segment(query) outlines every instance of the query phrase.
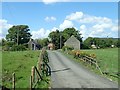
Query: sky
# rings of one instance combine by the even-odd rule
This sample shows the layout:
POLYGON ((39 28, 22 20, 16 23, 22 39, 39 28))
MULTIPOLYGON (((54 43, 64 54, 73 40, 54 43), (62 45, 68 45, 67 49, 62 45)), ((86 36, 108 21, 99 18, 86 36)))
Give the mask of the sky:
POLYGON ((116 2, 56 2, 53 0, 54 2, 49 2, 44 0, 41 2, 2 2, 2 16, 0 19, 0 39, 5 37, 8 32, 8 29, 14 25, 28 25, 30 29, 30 34, 31 32, 32 36, 33 39, 44 38, 48 37, 49 33, 56 30, 57 29, 61 31, 62 31, 66 28, 74 27, 81 33, 84 40, 88 37, 111 37, 115 38, 118 37, 118 3, 116 2))

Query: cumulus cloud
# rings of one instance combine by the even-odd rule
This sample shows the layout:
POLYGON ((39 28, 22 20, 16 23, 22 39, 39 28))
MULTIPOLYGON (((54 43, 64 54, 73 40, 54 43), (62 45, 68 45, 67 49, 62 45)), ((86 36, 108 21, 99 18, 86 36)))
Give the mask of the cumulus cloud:
POLYGON ((61 24, 60 24, 59 28, 60 30, 64 30, 66 28, 70 28, 74 26, 73 22, 68 20, 63 20, 65 21, 61 24))
POLYGON ((0 19, 0 39, 5 38, 6 35, 8 31, 8 29, 12 27, 14 25, 9 24, 7 20, 3 19, 0 19))
POLYGON ((49 22, 56 21, 56 18, 52 16, 51 17, 47 17, 46 16, 45 21, 49 22))
POLYGON ((117 33, 118 29, 118 25, 117 24, 118 20, 113 20, 107 17, 103 17, 99 16, 89 15, 82 12, 76 12, 72 13, 66 16, 66 20, 68 20, 72 22, 74 21, 80 24, 84 24, 80 26, 80 32, 81 32, 83 37, 85 37, 85 38, 89 36, 96 37, 104 37, 104 36, 109 34, 110 35, 117 33))
POLYGON ((43 28, 41 28, 41 29, 37 31, 33 31, 31 32, 33 40, 34 39, 41 38, 45 38, 49 35, 50 31, 51 30, 46 30, 43 28))
POLYGON ((111 30, 115 32, 117 31, 118 33, 118 28, 119 30, 120 28, 119 29, 118 26, 119 25, 115 25, 113 26, 112 26, 111 30))
POLYGON ((111 19, 110 19, 106 17, 99 17, 101 16, 96 17, 98 16, 88 15, 82 12, 74 12, 76 13, 71 13, 71 14, 66 16, 67 21, 68 20, 72 20, 77 21, 81 23, 111 23, 112 22, 111 19))
POLYGON ((59 28, 54 27, 53 27, 51 31, 55 31, 59 28))
POLYGON ((80 28, 80 32, 82 35, 80 36, 85 37, 86 37, 87 28, 86 25, 81 25, 80 28))
MULTIPOLYGON (((75 27, 77 31, 78 29, 82 35, 83 39, 84 39, 90 36, 91 37, 104 37, 108 36, 112 37, 116 36, 117 38, 118 34, 117 36, 118 30, 118 24, 117 26, 118 20, 113 20, 107 17, 95 16, 86 14, 82 12, 75 12, 73 13, 72 13, 66 16, 65 20, 61 23, 57 26, 59 27, 53 27, 52 29, 48 30, 46 30, 43 28, 37 31, 33 31, 32 34, 33 34, 33 38, 43 38, 48 36, 51 31, 56 31, 57 29, 61 31, 65 29, 66 28, 68 28, 75 27), (75 24, 76 26, 73 25, 75 24)), ((54 18, 50 17, 46 17, 46 21, 55 20, 54 18)))
POLYGON ((83 18, 83 13, 81 12, 77 12, 73 13, 67 16, 66 17, 67 20, 78 20, 82 18, 83 18))
POLYGON ((73 21, 66 20, 65 19, 63 23, 59 25, 59 28, 55 27, 54 26, 51 30, 47 30, 43 28, 42 28, 36 31, 36 30, 31 32, 33 40, 34 39, 40 38, 44 38, 48 37, 49 33, 53 31, 56 31, 57 29, 62 31, 63 30, 66 28, 69 28, 74 26, 72 22, 73 21))

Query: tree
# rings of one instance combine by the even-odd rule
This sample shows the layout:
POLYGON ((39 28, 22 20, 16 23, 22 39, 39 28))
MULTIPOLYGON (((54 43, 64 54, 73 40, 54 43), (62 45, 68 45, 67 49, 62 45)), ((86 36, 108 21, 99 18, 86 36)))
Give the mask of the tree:
POLYGON ((1 44, 3 46, 5 46, 7 41, 3 38, 2 37, 1 44))
POLYGON ((26 25, 19 25, 11 27, 8 31, 8 34, 6 36, 6 40, 9 41, 13 41, 14 43, 20 45, 18 44, 23 44, 28 42, 31 36, 32 36, 29 31, 30 31, 29 27, 26 25))
POLYGON ((91 48, 91 46, 93 42, 93 38, 92 37, 88 37, 84 42, 84 45, 83 45, 85 49, 87 49, 91 48))
POLYGON ((43 38, 45 39, 37 39, 38 43, 40 44, 41 48, 47 46, 49 42, 48 38, 43 38))
POLYGON ((55 49, 59 49, 60 47, 60 34, 59 30, 57 30, 52 32, 51 32, 48 37, 50 38, 52 43, 55 44, 55 49))
POLYGON ((50 38, 53 44, 55 44, 55 48, 58 49, 60 49, 60 45, 61 47, 65 45, 64 44, 68 38, 69 39, 73 34, 80 42, 82 42, 81 33, 80 35, 79 31, 74 28, 67 28, 62 31, 57 30, 52 32, 49 34, 49 38, 50 38))
POLYGON ((62 31, 63 38, 64 36, 65 41, 73 35, 81 42, 82 42, 81 34, 80 34, 78 30, 76 30, 73 26, 72 28, 68 28, 64 29, 63 33, 62 31))

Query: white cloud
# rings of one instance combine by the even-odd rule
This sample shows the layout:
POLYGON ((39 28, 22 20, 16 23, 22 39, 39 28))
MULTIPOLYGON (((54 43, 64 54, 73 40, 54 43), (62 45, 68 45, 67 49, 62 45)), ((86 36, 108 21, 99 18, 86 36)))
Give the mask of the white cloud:
POLYGON ((43 28, 41 28, 41 29, 37 31, 33 31, 31 32, 33 40, 34 39, 40 38, 44 38, 48 37, 48 36, 50 32, 50 30, 46 30, 43 28))
POLYGON ((41 0, 44 2, 42 3, 49 4, 54 3, 60 1, 58 0, 41 0))
POLYGON ((81 23, 111 23, 112 22, 111 19, 110 19, 106 17, 102 17, 98 16, 99 17, 85 14, 82 12, 74 12, 76 13, 71 13, 71 14, 66 16, 66 19, 69 20, 73 20, 77 21, 81 23))
POLYGON ((5 38, 5 37, 7 33, 9 28, 13 26, 14 25, 8 24, 8 21, 4 19, 0 19, 0 39, 5 38))
POLYGON ((56 21, 56 18, 52 16, 51 17, 47 17, 46 16, 45 21, 49 22, 56 21))
MULTIPOLYGON (((53 27, 51 30, 46 30, 42 28, 42 29, 38 30, 38 31, 34 31, 32 33, 33 34, 33 38, 43 38, 48 36, 50 32, 52 32, 52 31, 56 31, 56 29, 60 30, 61 31, 64 30, 65 28, 71 28, 71 27, 75 27, 76 28, 76 30, 79 30, 82 35, 83 39, 87 38, 87 37, 91 36, 91 37, 106 37, 107 36, 113 37, 116 36, 117 37, 118 25, 117 25, 117 22, 118 20, 113 20, 107 17, 101 17, 101 16, 93 16, 93 15, 88 15, 83 13, 83 12, 75 12, 75 13, 71 13, 71 14, 66 16, 65 20, 61 24, 60 23, 58 27, 53 27), (79 29, 77 29, 78 27, 76 27, 76 26, 79 26, 80 25, 79 29), (76 26, 74 26, 74 23, 76 26), (77 22, 76 21, 77 21, 77 22), (81 25, 80 24, 81 24, 81 25)), ((57 20, 51 17, 46 17, 46 19, 45 19, 46 21, 50 21, 50 20, 57 20)))
POLYGON ((73 0, 43 0, 41 1, 45 4, 50 4, 58 2, 68 2, 73 0))
POLYGON ((85 25, 81 25, 80 28, 80 32, 82 35, 80 36, 85 37, 86 37, 87 27, 85 25))
POLYGON ((112 22, 111 19, 110 19, 106 17, 99 17, 87 15, 83 15, 85 16, 83 18, 78 20, 80 23, 100 23, 98 24, 105 23, 111 23, 112 22))
POLYGON ((73 13, 72 13, 66 16, 66 20, 68 20, 72 22, 74 21, 78 23, 79 24, 84 24, 80 26, 80 33, 82 33, 82 36, 85 38, 89 37, 87 36, 98 37, 105 37, 105 35, 109 35, 108 34, 112 36, 110 37, 117 35, 116 32, 117 34, 118 28, 118 24, 117 26, 118 20, 113 20, 107 17, 103 17, 99 16, 89 15, 82 12, 75 12, 73 13))
POLYGON ((63 20, 65 21, 61 24, 60 24, 59 28, 55 27, 54 27, 50 30, 46 30, 43 28, 41 28, 41 29, 37 31, 33 31, 31 32, 33 40, 34 39, 40 38, 44 38, 48 37, 49 33, 53 31, 56 31, 57 29, 62 31, 63 30, 66 28, 74 27, 73 26, 73 25, 72 21, 67 20, 63 20))
POLYGON ((67 20, 78 20, 82 18, 83 17, 83 13, 81 12, 77 12, 73 13, 67 16, 66 17, 67 20))
POLYGON ((53 27, 51 31, 55 31, 59 28, 54 27, 53 27))
MULTIPOLYGON (((118 25, 113 25, 115 26, 112 26, 111 30, 116 32, 117 30, 118 32, 118 25)), ((120 28, 119 27, 119 29, 120 29, 120 28)))
POLYGON ((70 28, 74 26, 73 22, 68 20, 63 20, 65 21, 61 24, 60 24, 59 28, 60 30, 64 30, 66 28, 70 28))

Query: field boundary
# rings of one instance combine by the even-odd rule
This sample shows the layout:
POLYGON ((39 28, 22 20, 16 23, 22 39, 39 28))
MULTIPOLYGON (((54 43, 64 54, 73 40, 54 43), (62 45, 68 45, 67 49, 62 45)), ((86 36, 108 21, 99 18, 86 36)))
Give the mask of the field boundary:
MULTIPOLYGON (((43 48, 40 53, 39 56, 37 63, 37 65, 36 66, 32 66, 31 68, 31 72, 30 76, 27 77, 30 77, 29 83, 28 86, 29 84, 29 89, 31 90, 35 88, 37 88, 37 86, 36 85, 42 81, 44 81, 48 83, 48 81, 44 79, 46 77, 51 75, 51 69, 48 63, 49 63, 49 60, 47 52, 45 48, 43 48)), ((16 88, 16 83, 17 77, 16 79, 16 74, 14 71, 12 74, 12 78, 11 76, 12 80, 11 78, 12 87, 11 85, 12 89, 13 90, 17 89, 16 88)), ((8 88, 7 88, 3 86, 2 85, 2 89, 10 89, 8 88)))
MULTIPOLYGON (((39 58, 37 64, 37 68, 36 66, 32 66, 30 78, 30 90, 31 90, 36 87, 37 83, 41 81, 42 80, 44 80, 43 76, 44 77, 52 75, 51 74, 51 70, 48 64, 49 60, 47 52, 45 48, 43 48, 39 56, 39 58)), ((46 82, 48 83, 47 80, 46 82)))

